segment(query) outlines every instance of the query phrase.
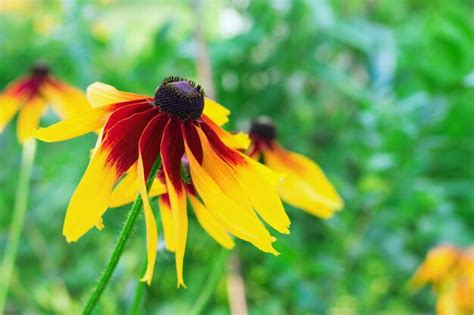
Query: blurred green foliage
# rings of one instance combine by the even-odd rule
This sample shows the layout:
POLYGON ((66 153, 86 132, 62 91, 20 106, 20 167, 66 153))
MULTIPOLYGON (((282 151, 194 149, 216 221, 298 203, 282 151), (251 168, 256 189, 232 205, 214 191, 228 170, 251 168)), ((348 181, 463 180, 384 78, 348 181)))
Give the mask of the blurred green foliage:
MULTIPOLYGON (((326 222, 287 206, 292 222, 292 234, 278 237, 279 258, 263 254, 250 245, 239 241, 236 251, 240 256, 251 314, 399 314, 432 313, 435 301, 427 289, 414 295, 405 284, 430 247, 447 241, 463 247, 474 242, 474 160, 474 18, 472 1, 381 1, 267 0, 203 1, 204 14, 201 18, 187 1, 17 1, 14 10, 0 0, 0 88, 26 71, 38 58, 48 62, 57 76, 83 89, 95 80, 110 83, 123 90, 151 95, 163 77, 174 74, 197 80, 195 25, 201 23, 209 46, 218 101, 232 109, 230 129, 247 129, 251 118, 265 113, 277 122, 281 144, 317 160, 346 200, 345 210, 326 222)), ((111 251, 127 208, 113 209, 106 214, 104 232, 91 231, 80 241, 69 246, 60 234, 66 205, 86 166, 95 135, 90 135, 60 144, 39 143, 28 214, 8 306, 8 313, 77 313, 92 288, 111 251)), ((145 290, 142 314, 185 314, 195 302, 212 273, 221 251, 192 216, 185 265, 186 289, 176 289, 173 255, 160 250, 153 285, 145 290)), ((144 224, 142 220, 99 307, 99 314, 123 313, 130 305, 145 255, 144 224)), ((13 122, 0 137, 0 249, 4 248, 14 198, 21 148, 17 145, 13 122)), ((229 313, 224 273, 204 312, 208 315, 229 313)), ((50 112, 41 123, 46 126, 56 120, 50 112)))

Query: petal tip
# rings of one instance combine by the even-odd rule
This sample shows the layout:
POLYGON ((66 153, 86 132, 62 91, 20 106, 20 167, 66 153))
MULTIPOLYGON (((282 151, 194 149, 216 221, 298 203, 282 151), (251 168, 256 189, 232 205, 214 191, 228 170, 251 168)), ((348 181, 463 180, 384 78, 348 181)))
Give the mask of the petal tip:
POLYGON ((274 249, 270 252, 270 253, 277 257, 280 256, 280 253, 274 249))
POLYGON ((178 280, 177 287, 177 288, 181 288, 181 287, 185 289, 187 288, 187 287, 184 282, 185 281, 181 280, 179 282, 178 280))
POLYGON ((139 280, 142 282, 147 282, 145 283, 149 286, 151 286, 151 281, 153 280, 149 277, 147 276, 149 275, 145 275, 139 280))
POLYGON ((73 238, 69 235, 63 234, 66 239, 66 242, 69 243, 69 244, 74 242, 77 241, 77 238, 73 238))
POLYGON ((222 246, 225 248, 229 250, 233 250, 235 247, 235 243, 233 242, 230 244, 225 245, 227 246, 222 246))

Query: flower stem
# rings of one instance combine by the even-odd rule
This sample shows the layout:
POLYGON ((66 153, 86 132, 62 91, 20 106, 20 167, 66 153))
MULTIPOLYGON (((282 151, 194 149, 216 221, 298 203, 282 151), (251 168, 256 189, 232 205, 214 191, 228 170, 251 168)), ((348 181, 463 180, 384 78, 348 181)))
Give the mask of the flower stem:
POLYGON ((36 148, 36 140, 31 139, 24 142, 22 150, 22 157, 19 178, 16 193, 14 210, 6 247, 2 265, 2 281, 0 281, 0 314, 4 314, 4 310, 8 293, 11 278, 13 271, 21 233, 23 227, 27 205, 30 184, 36 148))
MULTIPOLYGON (((138 195, 133 204, 129 212, 124 225, 121 231, 113 252, 99 280, 97 285, 89 297, 83 310, 82 314, 91 314, 95 307, 100 297, 107 285, 116 268, 122 254, 141 210, 142 202, 140 195, 138 195)), ((153 182, 156 173, 161 163, 161 159, 157 158, 151 170, 147 183, 147 190, 149 191, 153 182)))

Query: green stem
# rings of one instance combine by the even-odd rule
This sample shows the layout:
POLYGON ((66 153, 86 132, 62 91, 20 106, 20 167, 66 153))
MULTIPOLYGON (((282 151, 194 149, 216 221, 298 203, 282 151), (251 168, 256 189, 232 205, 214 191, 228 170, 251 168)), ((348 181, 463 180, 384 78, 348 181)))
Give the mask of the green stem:
POLYGON ((30 184, 36 148, 36 140, 30 139, 23 144, 21 165, 18 184, 16 193, 14 211, 8 237, 8 242, 6 246, 2 267, 2 272, 3 278, 0 282, 0 314, 4 314, 4 310, 8 293, 11 278, 13 271, 21 233, 23 227, 27 205, 30 184))
MULTIPOLYGON (((132 315, 136 315, 138 314, 141 303, 141 301, 145 287, 145 283, 141 281, 138 281, 137 284, 131 306, 129 314, 132 315)), ((145 260, 142 265, 140 274, 143 274, 146 270, 147 264, 146 260, 145 260)))
MULTIPOLYGON (((89 297, 83 310, 82 314, 91 314, 95 307, 100 297, 107 285, 116 268, 122 254, 141 210, 142 202, 140 195, 138 195, 133 204, 121 231, 113 252, 99 280, 97 285, 89 297)), ((147 181, 147 190, 149 191, 153 182, 156 173, 161 163, 161 159, 157 158, 152 168, 147 181)))
POLYGON ((206 279, 206 283, 200 294, 193 305, 189 313, 191 315, 200 315, 208 303, 214 292, 217 286, 222 275, 227 262, 230 256, 231 251, 222 248, 220 254, 215 263, 210 275, 206 279))

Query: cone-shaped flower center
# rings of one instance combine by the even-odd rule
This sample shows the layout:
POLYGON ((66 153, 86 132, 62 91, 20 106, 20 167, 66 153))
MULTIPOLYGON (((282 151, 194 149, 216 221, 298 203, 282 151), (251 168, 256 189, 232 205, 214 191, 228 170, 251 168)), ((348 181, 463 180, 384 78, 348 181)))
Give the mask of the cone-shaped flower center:
POLYGON ((46 64, 42 63, 36 63, 31 67, 30 71, 32 75, 40 77, 43 77, 48 75, 50 70, 48 66, 46 64))
POLYGON ((274 140, 276 136, 276 128, 271 118, 264 116, 260 116, 262 117, 259 117, 253 121, 250 130, 250 135, 270 141, 274 140))
POLYGON ((197 120, 201 115, 204 108, 204 92, 200 86, 191 81, 178 77, 170 77, 165 79, 156 91, 154 99, 156 105, 159 106, 162 111, 168 114, 179 118, 182 120, 197 120))

